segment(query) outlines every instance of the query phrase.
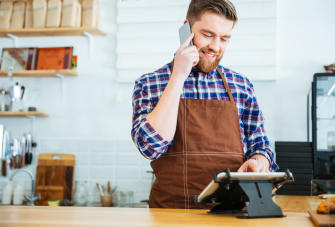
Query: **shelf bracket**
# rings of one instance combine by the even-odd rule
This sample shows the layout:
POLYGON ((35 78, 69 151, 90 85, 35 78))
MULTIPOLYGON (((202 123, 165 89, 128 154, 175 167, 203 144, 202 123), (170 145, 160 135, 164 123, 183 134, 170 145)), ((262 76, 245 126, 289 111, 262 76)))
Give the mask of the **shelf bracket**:
POLYGON ((93 53, 93 37, 90 33, 86 32, 83 32, 83 33, 85 36, 88 42, 88 51, 89 57, 91 60, 91 57, 93 53))
POLYGON ((9 33, 7 33, 7 35, 11 40, 12 38, 13 44, 14 45, 12 46, 17 47, 18 39, 18 37, 9 33))
POLYGON ((64 75, 60 74, 61 73, 56 73, 55 76, 60 79, 61 94, 61 97, 63 101, 64 95, 64 75))

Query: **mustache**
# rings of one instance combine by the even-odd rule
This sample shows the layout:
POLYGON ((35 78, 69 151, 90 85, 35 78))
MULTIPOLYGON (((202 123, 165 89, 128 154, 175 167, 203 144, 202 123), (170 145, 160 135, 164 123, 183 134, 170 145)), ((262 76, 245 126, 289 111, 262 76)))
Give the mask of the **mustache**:
POLYGON ((221 56, 221 53, 219 52, 215 52, 214 50, 206 48, 202 48, 198 51, 201 52, 203 52, 212 54, 216 56, 216 57, 221 56))

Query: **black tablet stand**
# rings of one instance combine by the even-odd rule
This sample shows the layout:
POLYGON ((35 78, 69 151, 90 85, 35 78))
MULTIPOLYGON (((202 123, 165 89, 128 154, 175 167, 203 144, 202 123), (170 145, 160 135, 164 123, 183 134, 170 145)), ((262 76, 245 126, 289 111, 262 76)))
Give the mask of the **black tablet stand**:
MULTIPOLYGON (((214 182, 219 184, 219 188, 212 194, 203 199, 202 204, 203 202, 212 203, 221 203, 212 208, 209 213, 213 214, 232 213, 247 213, 247 215, 237 217, 244 218, 276 217, 284 217, 281 208, 272 201, 272 192, 273 188, 277 189, 286 182, 294 181, 292 173, 288 170, 286 171, 287 175, 286 179, 263 180, 240 180, 232 178, 229 169, 225 170, 227 177, 221 180, 217 180, 217 174, 214 174, 214 182)), ((197 200, 198 196, 195 196, 195 202, 198 203, 197 200)))

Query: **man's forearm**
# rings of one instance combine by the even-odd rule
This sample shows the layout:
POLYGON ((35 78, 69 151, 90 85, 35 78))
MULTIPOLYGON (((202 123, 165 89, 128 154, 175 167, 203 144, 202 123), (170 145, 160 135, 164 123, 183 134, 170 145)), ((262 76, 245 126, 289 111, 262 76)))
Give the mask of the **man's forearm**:
POLYGON ((191 33, 181 45, 177 51, 175 55, 173 68, 173 72, 170 78, 169 82, 162 95, 158 103, 151 113, 147 115, 147 120, 152 126, 165 140, 170 141, 173 139, 176 130, 177 118, 180 96, 182 92, 183 86, 186 79, 191 71, 192 67, 196 65, 199 61, 199 53, 197 48, 193 45, 189 45, 195 34, 191 33))
POLYGON ((178 111, 180 96, 182 92, 183 87, 183 83, 181 80, 175 79, 177 75, 171 74, 170 80, 161 97, 159 101, 156 106, 151 113, 147 115, 147 120, 151 125, 165 140, 170 141, 173 139, 175 132, 176 128, 178 111))

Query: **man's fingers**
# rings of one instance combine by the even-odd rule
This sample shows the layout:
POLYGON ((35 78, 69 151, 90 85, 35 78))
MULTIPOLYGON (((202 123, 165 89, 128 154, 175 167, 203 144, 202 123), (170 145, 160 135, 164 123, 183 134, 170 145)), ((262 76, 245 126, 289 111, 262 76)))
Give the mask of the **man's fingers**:
POLYGON ((190 43, 194 36, 194 33, 191 33, 185 40, 181 45, 182 48, 187 48, 185 47, 189 46, 190 43))
POLYGON ((240 168, 239 168, 237 172, 269 172, 269 171, 266 166, 261 160, 249 159, 249 160, 242 164, 240 168))
POLYGON ((184 48, 181 52, 182 54, 186 53, 190 53, 193 52, 199 54, 199 53, 196 47, 195 46, 192 46, 184 48))
POLYGON ((181 50, 179 53, 180 55, 187 56, 192 59, 193 59, 192 62, 192 67, 198 64, 199 60, 199 53, 196 47, 194 46, 190 46, 192 47, 186 47, 186 48, 181 50))
POLYGON ((240 167, 237 172, 246 172, 245 169, 245 167, 246 163, 245 163, 241 166, 240 167))

